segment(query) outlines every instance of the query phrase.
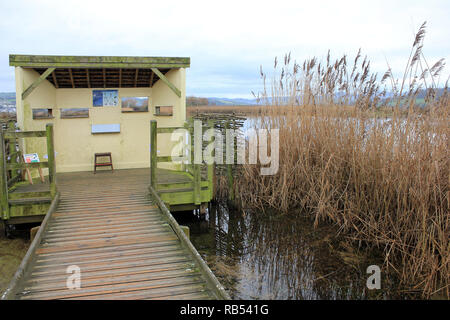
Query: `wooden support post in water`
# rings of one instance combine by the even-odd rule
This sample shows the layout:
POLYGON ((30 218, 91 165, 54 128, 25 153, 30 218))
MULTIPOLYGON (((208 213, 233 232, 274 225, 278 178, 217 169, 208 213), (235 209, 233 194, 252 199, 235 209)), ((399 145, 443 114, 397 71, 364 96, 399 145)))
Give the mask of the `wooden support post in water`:
POLYGON ((0 186, 1 196, 0 200, 2 213, 2 219, 9 219, 9 215, 8 192, 7 180, 6 169, 6 164, 5 143, 3 131, 2 129, 0 132, 0 169, 0 186))
POLYGON ((50 190, 52 198, 56 196, 57 191, 56 186, 56 169, 55 152, 54 148, 53 129, 53 124, 49 122, 46 126, 46 136, 47 144, 48 164, 49 176, 50 190))
MULTIPOLYGON (((234 180, 232 168, 233 164, 227 162, 226 167, 227 174, 228 190, 228 200, 233 201, 234 201, 234 180)), ((231 122, 227 121, 225 126, 226 130, 231 128, 230 127, 230 123, 231 122)), ((233 152, 233 161, 234 159, 234 151, 235 150, 231 150, 227 152, 233 152)), ((231 142, 227 141, 226 141, 227 146, 231 142)), ((235 145, 233 141, 233 149, 234 149, 234 145, 235 145)), ((234 139, 233 135, 230 136, 234 139)))
POLYGON ((156 186, 157 182, 156 180, 157 158, 157 121, 155 120, 151 120, 150 123, 150 173, 151 181, 150 183, 152 187, 156 190, 156 186))

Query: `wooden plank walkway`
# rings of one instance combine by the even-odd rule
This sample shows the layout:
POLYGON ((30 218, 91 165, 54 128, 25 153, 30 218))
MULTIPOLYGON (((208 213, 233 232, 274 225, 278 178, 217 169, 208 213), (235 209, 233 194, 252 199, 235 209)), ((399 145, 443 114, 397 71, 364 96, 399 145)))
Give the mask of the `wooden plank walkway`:
POLYGON ((148 169, 130 169, 111 172, 99 172, 95 175, 89 172, 57 174, 57 183, 61 196, 57 209, 51 216, 35 252, 15 290, 15 299, 217 299, 204 274, 170 226, 161 211, 150 199, 148 189, 150 174, 148 169), (69 290, 65 284, 68 278, 67 267, 73 265, 79 266, 81 273, 81 288, 69 290))

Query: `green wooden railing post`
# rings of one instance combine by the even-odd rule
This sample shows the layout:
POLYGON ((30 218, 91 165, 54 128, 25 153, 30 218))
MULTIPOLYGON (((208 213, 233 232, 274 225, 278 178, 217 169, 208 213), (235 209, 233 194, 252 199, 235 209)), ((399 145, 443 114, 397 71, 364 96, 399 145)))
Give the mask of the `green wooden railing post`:
POLYGON ((56 184, 56 163, 55 158, 54 141, 54 137, 53 124, 49 122, 46 126, 47 153, 48 155, 48 165, 49 175, 50 191, 53 199, 56 195, 57 191, 56 184))
MULTIPOLYGON (((192 163, 193 161, 194 178, 194 201, 196 205, 202 204, 201 203, 201 164, 199 164, 195 163, 195 133, 192 129, 191 134, 191 152, 192 150, 191 158, 192 163)), ((199 149, 202 150, 202 148, 199 149)))
POLYGON ((156 190, 156 180, 157 158, 157 121, 155 120, 151 120, 150 123, 150 168, 151 186, 156 190))
POLYGON ((6 167, 5 141, 4 138, 3 129, 0 132, 0 162, 1 160, 0 169, 0 183, 1 199, 0 199, 2 214, 2 219, 9 219, 9 214, 8 193, 6 167))
MULTIPOLYGON (((231 202, 232 201, 234 200, 234 180, 232 168, 232 164, 228 163, 226 165, 227 178, 228 186, 229 193, 228 191, 228 198, 231 202)), ((230 129, 230 123, 231 122, 227 121, 225 127, 226 129, 230 129)), ((226 141, 226 145, 227 145, 231 142, 226 141)), ((234 140, 234 136, 232 135, 233 138, 234 140)), ((234 149, 232 152, 234 153, 234 149)))
MULTIPOLYGON (((17 158, 16 143, 17 139, 15 137, 14 139, 10 139, 9 144, 9 153, 11 157, 11 158, 10 162, 13 163, 17 164, 17 158)), ((14 132, 15 132, 15 123, 11 121, 10 123, 9 121, 8 127, 9 131, 14 132)), ((11 179, 15 179, 17 176, 18 175, 17 170, 12 170, 11 173, 11 179)))
MULTIPOLYGON (((208 183, 209 189, 210 199, 212 199, 214 195, 214 160, 213 163, 209 164, 208 164, 207 168, 208 178, 208 183)), ((214 121, 212 120, 208 120, 208 128, 214 130, 214 121)), ((215 153, 215 146, 212 153, 213 160, 214 159, 215 153)), ((213 134, 213 138, 215 142, 215 137, 213 134)))

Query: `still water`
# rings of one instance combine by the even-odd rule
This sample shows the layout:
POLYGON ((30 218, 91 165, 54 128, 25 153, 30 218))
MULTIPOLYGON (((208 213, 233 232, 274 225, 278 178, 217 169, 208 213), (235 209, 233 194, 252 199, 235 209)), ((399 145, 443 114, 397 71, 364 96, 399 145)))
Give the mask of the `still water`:
POLYGON ((367 274, 366 269, 370 264, 374 264, 373 258, 368 258, 363 250, 358 250, 349 245, 345 238, 336 236, 337 232, 332 226, 319 226, 315 229, 309 220, 293 215, 272 215, 259 212, 231 211, 225 205, 216 205, 211 207, 203 219, 188 212, 177 213, 174 215, 180 224, 189 226, 191 241, 227 290, 233 299, 353 299, 382 298, 383 294, 370 292, 366 287, 367 274))
POLYGON ((0 296, 7 287, 12 278, 20 264, 27 251, 30 244, 29 235, 29 226, 27 225, 28 228, 23 228, 15 232, 15 239, 10 239, 6 238, 4 231, 4 226, 2 221, 0 221, 0 296))

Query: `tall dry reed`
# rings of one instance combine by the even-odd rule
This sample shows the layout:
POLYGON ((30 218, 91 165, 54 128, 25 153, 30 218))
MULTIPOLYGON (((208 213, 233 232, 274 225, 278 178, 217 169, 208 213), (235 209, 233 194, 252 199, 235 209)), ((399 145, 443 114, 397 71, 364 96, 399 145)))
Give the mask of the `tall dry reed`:
POLYGON ((403 79, 395 80, 390 68, 380 81, 370 72, 368 58, 362 59, 359 51, 351 66, 347 66, 346 56, 331 63, 330 53, 322 65, 316 57, 301 64, 291 63, 290 55, 286 55, 280 73, 279 64, 275 59, 275 77, 267 84, 266 74, 260 71, 266 88, 257 96, 263 104, 272 104, 254 119, 258 128, 279 129, 279 153, 280 165, 278 173, 272 176, 261 176, 258 165, 244 165, 235 185, 237 198, 243 206, 262 209, 273 208, 281 212, 287 212, 296 208, 311 216, 315 223, 326 221, 338 225, 341 233, 357 244, 380 250, 384 253, 384 269, 397 275, 402 288, 411 292, 418 292, 425 297, 440 294, 449 297, 450 285, 450 264, 449 221, 450 198, 449 145, 450 102, 447 86, 439 92, 436 79, 443 66, 442 59, 430 68, 421 53, 425 23, 416 35, 403 79), (415 102, 422 88, 427 91, 425 108, 418 108, 415 102), (377 113, 367 111, 382 108, 393 109, 389 118, 377 118, 377 113), (391 84, 390 91, 383 88, 383 84, 391 84), (356 106, 352 108, 335 107, 348 105, 356 106))

